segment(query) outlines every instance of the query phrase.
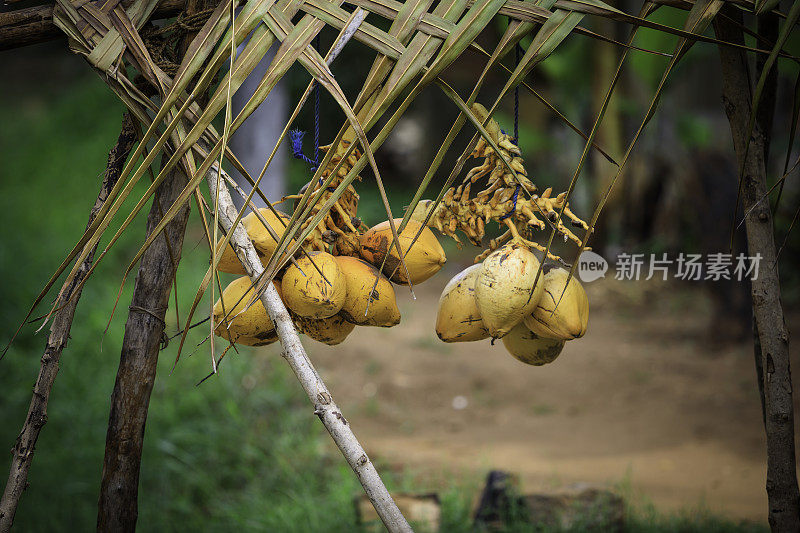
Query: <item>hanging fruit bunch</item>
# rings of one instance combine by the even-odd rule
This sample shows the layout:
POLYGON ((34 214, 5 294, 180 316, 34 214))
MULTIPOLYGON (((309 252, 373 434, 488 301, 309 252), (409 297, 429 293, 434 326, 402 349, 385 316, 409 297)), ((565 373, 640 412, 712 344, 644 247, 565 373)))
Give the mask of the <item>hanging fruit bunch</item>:
MULTIPOLYGON (((588 230, 588 226, 568 209, 565 192, 553 198, 549 188, 538 196, 536 187, 528 177, 518 147, 493 119, 485 126, 498 150, 481 138, 472 154, 484 162, 468 172, 461 184, 448 190, 442 202, 434 208, 431 201, 420 202, 399 237, 400 258, 388 220, 368 229, 357 216, 359 196, 351 184, 304 240, 303 251, 276 278, 276 286, 299 332, 331 346, 342 342, 357 325, 391 327, 401 322, 392 284, 420 284, 439 272, 447 257, 429 226, 459 242, 458 231, 475 245, 482 245, 487 223, 496 222, 507 231, 489 242, 489 248, 475 258, 477 263, 455 276, 446 286, 440 298, 436 332, 445 343, 500 339, 507 350, 520 361, 538 366, 554 361, 567 341, 583 336, 588 322, 588 300, 581 284, 553 262, 561 260, 549 252, 543 269, 533 250, 545 252, 545 247, 531 239, 533 231, 553 228, 566 240, 580 245, 580 239, 562 223, 560 212, 575 226, 588 230), (472 196, 472 187, 480 182, 484 188, 472 196)), ((259 346, 277 341, 276 331, 261 303, 253 295, 250 280, 245 276, 230 283, 214 308, 215 332, 232 342, 259 346)), ((303 230, 322 208, 362 154, 356 149, 347 157, 348 140, 339 143, 319 181, 307 184, 298 194, 287 196, 278 203, 293 201, 296 210, 305 192, 315 198, 303 230), (322 185, 335 170, 336 175, 328 186, 322 185)), ((284 213, 264 208, 243 218, 244 225, 265 265, 274 252, 290 218, 284 213)), ((219 261, 219 271, 245 274, 229 245, 219 261)), ((484 122, 489 113, 477 103, 472 110, 484 122)))
MULTIPOLYGON (((350 255, 357 254, 357 235, 365 230, 357 214, 359 196, 351 183, 317 225, 315 229, 309 236, 308 245, 317 250, 325 249, 325 243, 334 244, 335 255, 350 255)), ((313 217, 321 211, 336 189, 362 155, 358 148, 354 148, 351 154, 344 160, 351 142, 345 138, 337 146, 328 164, 317 182, 306 184, 297 194, 284 197, 279 203, 291 200, 295 202, 294 209, 298 208, 299 202, 308 188, 312 188, 311 195, 315 198, 319 193, 319 198, 312 206, 310 212, 301 228, 306 230, 313 217), (325 182, 334 170, 337 174, 328 186, 324 187, 325 182)), ((330 150, 331 146, 321 146, 319 150, 326 151, 330 150)), ((360 176, 355 179, 361 181, 360 176)))
MULTIPOLYGON (((275 285, 299 332, 328 345, 340 344, 358 326, 393 327, 401 321, 392 282, 403 284, 424 282, 440 270, 446 260, 444 251, 431 230, 412 220, 398 236, 404 263, 393 244, 391 227, 388 221, 367 229, 357 216, 359 196, 350 184, 303 243, 303 252, 276 276, 275 285), (421 234, 412 246, 412 241, 421 229, 421 234)), ((271 344, 277 340, 275 328, 261 302, 255 297, 250 279, 246 275, 230 283, 214 307, 213 314, 216 334, 232 342, 255 346, 271 344)), ((361 155, 357 149, 343 161, 349 145, 345 139, 336 149, 319 182, 307 184, 298 194, 285 197, 279 203, 294 201, 296 207, 309 186, 313 197, 320 193, 306 221, 305 229, 361 155), (323 189, 323 184, 341 161, 336 177, 323 189)), ((287 214, 263 208, 242 218, 246 230, 264 264, 270 259, 290 219, 287 214)), ((232 248, 228 245, 218 264, 218 271, 240 274, 244 272, 232 248)), ((399 226, 402 219, 395 219, 395 225, 399 226)))
MULTIPOLYGON (((502 131, 495 120, 491 118, 485 128, 499 150, 499 154, 481 137, 471 155, 475 158, 483 158, 483 163, 469 171, 460 185, 450 188, 434 209, 430 200, 420 202, 412 215, 415 220, 424 221, 427 217, 427 224, 460 243, 457 231, 462 232, 473 245, 482 246, 486 224, 493 220, 507 229, 501 236, 490 241, 489 248, 476 258, 476 263, 482 260, 508 240, 545 253, 546 247, 529 239, 532 231, 553 228, 563 239, 580 245, 581 241, 561 220, 559 209, 569 219, 572 226, 588 230, 587 224, 572 213, 566 202, 566 192, 551 198, 552 189, 548 188, 540 195, 536 194, 537 188, 527 176, 520 150, 511 137, 502 131), (472 196, 472 187, 485 177, 486 187, 472 196)), ((488 111, 480 104, 474 104, 472 110, 478 119, 484 121, 488 118, 488 111)), ((548 258, 554 260, 560 259, 548 251, 548 258)))
MULTIPOLYGON (((536 194, 537 188, 527 176, 519 148, 494 120, 489 120, 486 129, 499 150, 499 154, 482 137, 471 156, 483 159, 483 163, 469 171, 461 184, 448 190, 440 203, 434 208, 431 201, 420 202, 412 215, 413 219, 424 222, 459 242, 458 230, 473 244, 480 246, 485 236, 485 225, 492 221, 507 229, 501 236, 490 241, 489 248, 475 258, 476 264, 456 275, 446 286, 440 298, 436 329, 439 338, 445 342, 462 342, 501 338, 504 346, 512 355, 524 363, 542 365, 551 362, 559 355, 566 341, 584 336, 588 320, 588 299, 579 281, 554 263, 561 260, 531 238, 534 231, 552 228, 566 240, 580 245, 581 240, 562 223, 561 211, 573 226, 588 230, 588 226, 569 209, 564 192, 552 199, 550 188, 540 195, 536 194), (547 261, 540 274, 540 262, 532 250, 547 252, 547 261), (485 178, 485 187, 472 197, 472 187, 485 178)), ((484 123, 489 113, 477 103, 472 110, 484 123)))
POLYGON ((588 297, 575 277, 570 278, 567 270, 551 264, 545 264, 540 280, 533 284, 540 263, 533 253, 522 245, 512 242, 495 251, 483 262, 470 266, 450 280, 440 298, 436 326, 437 335, 443 342, 465 342, 501 338, 504 347, 516 358, 525 363, 539 366, 553 361, 560 353, 566 341, 578 338, 585 334, 588 322, 588 297))

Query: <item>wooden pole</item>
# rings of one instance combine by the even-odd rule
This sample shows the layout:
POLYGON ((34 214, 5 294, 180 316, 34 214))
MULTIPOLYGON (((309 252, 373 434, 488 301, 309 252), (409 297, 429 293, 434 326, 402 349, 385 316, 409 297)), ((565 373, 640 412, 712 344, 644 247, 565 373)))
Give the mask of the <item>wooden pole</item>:
MULTIPOLYGON (((314 414, 318 416, 354 472, 387 529, 392 533, 413 531, 399 510, 343 414, 305 352, 293 323, 273 283, 260 294, 260 299, 276 328, 282 348, 282 354, 296 375, 314 408, 314 414)), ((240 221, 232 235, 231 244, 251 280, 255 282, 263 274, 263 266, 243 226, 240 221)), ((223 180, 219 180, 215 168, 208 172, 206 178, 213 200, 218 190, 219 226, 226 232, 230 231, 238 212, 223 180)))
MULTIPOLYGON (((156 368, 165 326, 164 319, 181 252, 189 211, 188 203, 163 230, 164 238, 155 239, 141 259, 125 329, 119 366, 112 395, 98 508, 97 531, 134 532, 138 515, 138 487, 145 428, 150 398, 156 375, 156 368)), ((147 221, 147 236, 153 230, 187 183, 186 175, 176 170, 165 179, 157 190, 147 221)))
MULTIPOLYGON (((165 333, 165 318, 171 289, 175 280, 189 214, 188 202, 163 230, 164 238, 155 240, 142 256, 126 325, 117 377, 112 395, 98 510, 97 531, 135 531, 138 514, 138 489, 146 421, 152 389, 156 376, 158 356, 165 333)), ((150 235, 187 183, 186 177, 177 167, 157 189, 148 218, 146 236, 150 235)), ((202 0, 187 0, 185 14, 192 15, 202 8, 202 0)), ((180 41, 180 54, 184 55, 196 33, 187 33, 180 41)))
MULTIPOLYGON (((0 13, 0 51, 22 47, 38 43, 64 38, 64 33, 54 25, 52 16, 54 6, 50 4, 0 13)), ((163 0, 157 6, 151 19, 156 20, 175 16, 184 10, 186 0, 163 0)))
MULTIPOLYGON (((734 147, 740 164, 744 169, 742 196, 749 255, 760 256, 760 266, 757 279, 752 280, 752 302, 761 354, 767 446, 767 476, 766 487, 769 503, 769 522, 773 532, 800 532, 800 493, 797 482, 795 460, 794 419, 789 352, 789 339, 782 309, 772 213, 767 195, 766 166, 766 153, 770 133, 762 119, 770 114, 759 113, 751 136, 748 129, 752 108, 751 78, 746 57, 741 50, 719 46, 722 69, 723 101, 730 124, 734 147)), ((724 17, 716 17, 715 26, 718 39, 730 42, 744 43, 742 29, 724 17)), ((775 84, 762 95, 760 107, 775 106, 775 84)), ((741 13, 726 9, 728 16, 741 19, 741 13)))

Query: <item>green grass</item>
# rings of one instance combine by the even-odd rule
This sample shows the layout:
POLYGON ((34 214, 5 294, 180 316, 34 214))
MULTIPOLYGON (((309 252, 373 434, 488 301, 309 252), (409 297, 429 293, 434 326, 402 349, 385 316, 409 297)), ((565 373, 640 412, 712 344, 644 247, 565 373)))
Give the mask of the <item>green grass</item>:
MULTIPOLYGON (((183 356, 174 373, 170 374, 177 347, 175 340, 162 354, 150 406, 140 484, 140 531, 353 531, 357 529, 352 497, 359 493, 358 483, 317 420, 298 385, 274 347, 229 355, 218 374, 199 387, 195 385, 210 369, 208 344, 195 348, 208 332, 202 327, 192 332, 183 356)), ((98 79, 89 73, 53 99, 34 92, 13 102, 0 103, 0 193, 0 223, 4 229, 0 252, 1 342, 6 343, 39 288, 80 235, 100 181, 99 175, 119 127, 121 107, 98 79)), ((113 387, 131 282, 123 293, 120 307, 107 335, 103 335, 123 269, 140 244, 145 222, 140 216, 85 289, 51 398, 49 419, 39 439, 29 481, 16 518, 17 531, 85 531, 94 528, 110 393, 113 387)), ((46 334, 35 335, 29 325, 0 365, 0 447, 9 450, 24 419, 46 334)), ((434 481, 424 483, 380 465, 391 489, 416 492, 439 491, 443 504, 443 532, 471 531, 471 502, 482 480, 441 475, 434 481)), ((629 531, 760 531, 764 529, 734 524, 706 513, 663 515, 646 506, 629 511, 629 531)), ((182 317, 208 262, 195 218, 187 236, 179 279, 182 317)), ((367 218, 380 217, 381 207, 366 185, 362 197, 367 218)), ((398 214, 410 191, 389 191, 398 214)), ((508 531, 537 531, 518 520, 509 525, 508 531)), ((172 310, 168 316, 170 333, 177 329, 172 310)), ((365 407, 379 413, 380 397, 365 407)), ((8 455, 0 463, 4 481, 8 455)))

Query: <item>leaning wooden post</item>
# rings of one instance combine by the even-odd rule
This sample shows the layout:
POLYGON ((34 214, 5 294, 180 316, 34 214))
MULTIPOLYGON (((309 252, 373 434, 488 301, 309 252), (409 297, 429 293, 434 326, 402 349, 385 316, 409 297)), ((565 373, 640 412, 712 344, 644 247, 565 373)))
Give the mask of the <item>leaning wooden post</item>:
MULTIPOLYGON (((156 378, 156 368, 165 326, 164 319, 180 256, 189 210, 188 203, 163 230, 164 238, 155 239, 142 257, 126 322, 118 370, 112 395, 98 507, 97 531, 134 531, 138 514, 138 487, 145 428, 151 392, 156 378)), ((148 236, 188 182, 183 173, 177 170, 169 175, 157 190, 147 221, 148 236)))
MULTIPOLYGON (((282 348, 282 354, 295 374, 314 407, 314 414, 318 416, 358 478, 361 484, 384 524, 391 533, 413 531, 385 487, 375 467, 356 438, 350 426, 305 352, 293 323, 274 285, 270 283, 259 297, 276 328, 282 348)), ((230 231, 238 214, 224 180, 218 180, 216 165, 206 176, 212 199, 218 205, 220 225, 225 232, 230 231), (213 198, 218 190, 218 198, 213 198)), ((249 277, 255 282, 263 272, 263 266, 241 222, 233 230, 231 244, 249 277)))
MULTIPOLYGON (((163 229, 163 239, 156 239, 142 256, 126 323, 118 370, 112 395, 98 507, 97 531, 135 531, 138 514, 138 491, 145 430, 150 398, 156 375, 159 351, 164 348, 162 341, 165 337, 165 318, 170 293, 175 281, 189 214, 188 202, 163 229)), ((157 189, 147 221, 146 236, 150 235, 187 183, 186 175, 177 167, 171 172, 157 189)), ((192 15, 201 9, 203 0, 187 0, 183 14, 192 15)), ((190 32, 180 39, 180 56, 184 56, 189 45, 196 33, 190 32)))

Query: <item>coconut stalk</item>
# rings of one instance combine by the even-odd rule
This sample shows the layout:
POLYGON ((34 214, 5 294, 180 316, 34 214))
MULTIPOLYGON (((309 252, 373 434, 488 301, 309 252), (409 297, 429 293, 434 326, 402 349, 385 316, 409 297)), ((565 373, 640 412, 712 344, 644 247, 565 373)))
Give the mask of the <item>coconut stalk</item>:
MULTIPOLYGON (((27 485, 27 479, 38 437, 47 420, 47 411, 50 393, 57 374, 61 355, 68 342, 72 323, 82 290, 79 286, 92 264, 96 245, 83 262, 76 277, 63 285, 57 298, 58 311, 54 315, 48 339, 25 422, 12 450, 12 460, 8 479, 0 504, 0 532, 7 533, 11 528, 20 499, 27 485)), ((136 141, 136 134, 131 115, 127 113, 123 115, 121 131, 116 143, 109 154, 105 172, 98 196, 90 212, 87 227, 92 223, 111 190, 118 180, 128 156, 136 141)))
MULTIPOLYGON (((314 408, 314 414, 318 416, 358 478, 365 492, 389 532, 408 532, 412 530, 383 483, 375 467, 354 434, 350 425, 333 399, 331 394, 305 352, 291 318, 273 283, 269 283, 259 297, 269 316, 275 325, 282 348, 282 355, 300 382, 314 408)), ((218 207, 220 227, 227 233, 233 229, 230 243, 248 275, 254 284, 261 278, 264 268, 240 220, 234 229, 232 224, 237 218, 238 211, 223 180, 219 180, 216 163, 205 177, 214 202, 218 207)))
MULTIPOLYGON (((792 387, 788 343, 789 339, 782 308, 772 213, 767 195, 766 164, 769 130, 764 128, 771 114, 761 112, 757 116, 751 136, 749 128, 753 96, 750 72, 745 54, 739 50, 719 46, 722 69, 723 99, 740 168, 744 169, 741 196, 750 257, 760 254, 761 260, 757 279, 752 280, 752 302, 758 340, 756 349, 760 348, 767 448, 767 474, 766 487, 769 503, 769 522, 773 532, 800 532, 800 495, 796 475, 792 387)), ((744 43, 741 27, 720 16, 715 22, 716 35, 724 41, 744 43)), ((766 84, 760 107, 775 106, 775 84, 766 84)), ((727 14, 741 21, 741 14, 729 9, 727 14)))

